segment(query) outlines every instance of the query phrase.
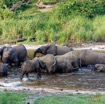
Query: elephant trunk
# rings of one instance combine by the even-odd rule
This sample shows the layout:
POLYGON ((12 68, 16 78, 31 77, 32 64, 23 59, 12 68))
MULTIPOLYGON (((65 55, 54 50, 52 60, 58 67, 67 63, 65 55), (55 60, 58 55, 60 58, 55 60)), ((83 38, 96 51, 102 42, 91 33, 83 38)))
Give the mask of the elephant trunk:
POLYGON ((34 56, 35 58, 37 53, 42 53, 41 49, 39 47, 34 53, 34 56))

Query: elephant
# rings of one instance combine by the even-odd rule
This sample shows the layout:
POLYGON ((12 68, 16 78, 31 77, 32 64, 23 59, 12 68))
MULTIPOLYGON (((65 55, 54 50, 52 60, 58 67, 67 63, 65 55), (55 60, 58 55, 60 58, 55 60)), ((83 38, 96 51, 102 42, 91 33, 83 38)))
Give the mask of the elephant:
POLYGON ((46 55, 47 54, 53 54, 54 56, 58 55, 62 55, 68 52, 73 51, 73 49, 66 46, 61 46, 53 44, 49 44, 51 45, 42 46, 37 49, 34 53, 34 57, 36 57, 36 54, 39 53, 46 55))
POLYGON ((22 61, 23 63, 26 59, 27 55, 27 51, 24 45, 20 44, 19 45, 15 45, 17 46, 7 48, 7 47, 3 50, 2 61, 4 63, 9 63, 7 64, 12 65, 12 63, 14 63, 16 67, 20 66, 22 61))
POLYGON ((57 58, 56 67, 55 73, 69 73, 73 71, 74 69, 73 65, 72 67, 72 62, 68 61, 67 59, 59 58, 58 60, 57 58))
POLYGON ((8 69, 8 64, 7 64, 0 62, 0 77, 7 77, 9 68, 8 69))
POLYGON ((46 69, 47 73, 51 74, 54 73, 55 73, 56 67, 55 68, 56 64, 55 56, 52 54, 48 54, 46 55, 38 58, 46 64, 47 71, 46 69))
POLYGON ((41 69, 46 69, 46 67, 45 63, 42 62, 44 61, 42 61, 36 57, 34 59, 25 61, 22 65, 21 68, 22 74, 21 75, 21 79, 20 77, 21 81, 23 77, 25 74, 27 78, 29 78, 28 75, 30 73, 35 73, 33 72, 37 73, 37 79, 40 79, 41 77, 41 69))
POLYGON ((79 57, 81 62, 81 66, 93 65, 98 64, 105 64, 105 53, 98 52, 91 50, 82 50, 80 53, 79 57))
POLYGON ((67 73, 72 72, 78 70, 79 66, 79 56, 77 52, 76 51, 72 51, 70 52, 69 52, 63 55, 59 55, 55 56, 55 58, 57 62, 56 67, 56 72, 59 73, 57 72, 62 73, 67 73))
POLYGON ((69 52, 63 55, 59 55, 55 56, 52 54, 48 54, 44 56, 38 58, 41 60, 45 63, 48 71, 48 73, 66 73, 71 72, 78 69, 79 67, 79 56, 77 52, 76 51, 73 51, 69 52))
POLYGON ((94 70, 98 72, 105 72, 105 64, 97 64, 94 66, 94 70))

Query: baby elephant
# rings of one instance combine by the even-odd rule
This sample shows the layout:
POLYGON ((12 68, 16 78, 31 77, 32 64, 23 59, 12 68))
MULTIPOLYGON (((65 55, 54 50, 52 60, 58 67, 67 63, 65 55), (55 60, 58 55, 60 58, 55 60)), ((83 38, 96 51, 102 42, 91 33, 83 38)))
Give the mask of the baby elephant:
POLYGON ((0 62, 0 77, 7 77, 8 73, 8 64, 5 64, 0 62))
POLYGON ((41 69, 46 69, 46 66, 44 62, 40 60, 36 57, 37 58, 35 58, 31 60, 25 61, 22 66, 21 69, 22 67, 22 72, 21 79, 21 81, 23 77, 26 73, 26 77, 28 78, 28 73, 32 73, 33 72, 37 73, 37 79, 40 79, 41 77, 41 69))
POLYGON ((105 64, 96 64, 94 68, 94 70, 96 70, 98 72, 105 72, 105 64))

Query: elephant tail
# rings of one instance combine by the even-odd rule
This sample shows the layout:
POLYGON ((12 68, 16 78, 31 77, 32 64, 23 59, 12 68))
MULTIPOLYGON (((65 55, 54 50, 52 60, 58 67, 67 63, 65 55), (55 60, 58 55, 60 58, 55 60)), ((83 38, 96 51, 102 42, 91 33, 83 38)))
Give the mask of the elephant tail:
MULTIPOLYGON (((51 69, 55 64, 56 66, 56 62, 57 62, 55 58, 54 56, 54 62, 50 68, 48 69, 51 70, 51 69)), ((54 73, 56 69, 54 67, 54 70, 51 71, 54 73)))
POLYGON ((36 52, 37 54, 36 50, 34 53, 34 57, 36 57, 36 52))

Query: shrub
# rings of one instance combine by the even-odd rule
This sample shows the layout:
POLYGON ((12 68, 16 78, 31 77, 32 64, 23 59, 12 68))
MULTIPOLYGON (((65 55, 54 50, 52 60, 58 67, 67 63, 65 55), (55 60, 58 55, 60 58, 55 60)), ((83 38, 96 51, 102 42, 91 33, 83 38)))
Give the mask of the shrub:
POLYGON ((35 34, 36 36, 36 42, 39 43, 45 43, 46 39, 46 37, 45 33, 40 30, 38 30, 38 32, 37 30, 35 34))
POLYGON ((93 40, 96 41, 105 41, 105 16, 97 16, 93 21, 93 40))
POLYGON ((83 15, 88 17, 91 18, 97 15, 100 15, 105 13, 104 9, 105 11, 104 2, 105 4, 104 0, 71 0, 69 1, 64 4, 61 3, 59 6, 60 6, 59 9, 59 14, 62 16, 67 16, 71 14, 79 15, 83 15))

